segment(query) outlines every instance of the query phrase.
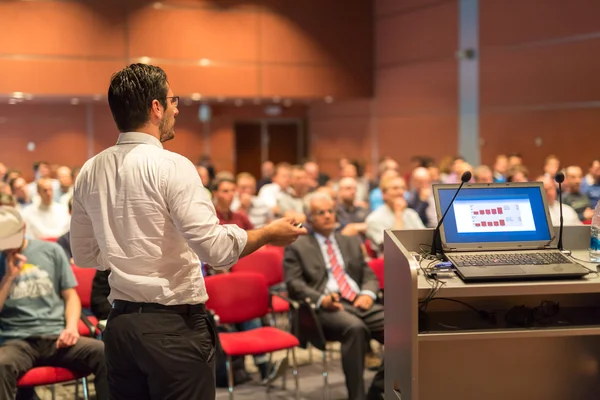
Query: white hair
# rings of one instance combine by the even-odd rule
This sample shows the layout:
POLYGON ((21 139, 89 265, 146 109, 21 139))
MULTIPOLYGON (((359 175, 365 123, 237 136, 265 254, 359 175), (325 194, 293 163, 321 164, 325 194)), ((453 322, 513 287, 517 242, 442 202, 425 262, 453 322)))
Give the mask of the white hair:
POLYGON ((304 197, 304 211, 306 215, 310 215, 312 207, 312 203, 316 200, 328 200, 332 202, 334 202, 334 201, 330 195, 326 193, 317 191, 309 194, 304 197))

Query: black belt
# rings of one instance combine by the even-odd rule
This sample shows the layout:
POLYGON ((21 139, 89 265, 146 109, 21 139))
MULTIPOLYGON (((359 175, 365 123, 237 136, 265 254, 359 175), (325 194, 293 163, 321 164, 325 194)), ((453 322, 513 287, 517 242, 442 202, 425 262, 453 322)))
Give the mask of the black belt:
POLYGON ((206 308, 205 304, 200 304, 190 305, 186 304, 182 305, 174 305, 168 306, 155 303, 148 303, 132 302, 121 300, 115 300, 111 307, 120 313, 128 314, 126 313, 170 313, 186 315, 206 313, 206 308))

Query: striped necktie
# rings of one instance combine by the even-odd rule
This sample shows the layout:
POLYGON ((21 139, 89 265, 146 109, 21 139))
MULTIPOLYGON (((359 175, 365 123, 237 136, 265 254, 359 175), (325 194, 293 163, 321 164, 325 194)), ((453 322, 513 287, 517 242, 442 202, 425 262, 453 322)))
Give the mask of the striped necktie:
POLYGON ((327 251, 332 272, 333 275, 338 285, 342 297, 350 302, 354 301, 357 295, 355 291, 350 287, 346 278, 346 274, 344 270, 338 261, 338 260, 333 249, 332 242, 328 239, 326 239, 327 251))

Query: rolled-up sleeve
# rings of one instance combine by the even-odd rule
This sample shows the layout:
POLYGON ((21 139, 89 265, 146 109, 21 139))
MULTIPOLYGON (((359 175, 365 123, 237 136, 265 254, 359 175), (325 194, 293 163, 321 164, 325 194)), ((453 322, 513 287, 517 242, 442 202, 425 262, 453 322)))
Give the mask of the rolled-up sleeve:
POLYGON ((246 245, 248 237, 246 231, 235 225, 220 225, 213 205, 192 163, 185 158, 181 157, 165 166, 163 181, 166 202, 173 222, 186 241, 202 262, 209 264, 214 268, 221 269, 228 268, 235 264, 246 245))

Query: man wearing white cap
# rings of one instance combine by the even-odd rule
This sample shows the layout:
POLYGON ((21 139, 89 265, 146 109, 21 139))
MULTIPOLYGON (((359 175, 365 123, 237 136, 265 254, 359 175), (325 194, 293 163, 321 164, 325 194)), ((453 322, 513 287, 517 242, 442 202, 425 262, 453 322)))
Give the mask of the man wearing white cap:
MULTIPOLYGON (((77 283, 64 252, 56 243, 25 239, 25 224, 19 212, 12 207, 0 206, 0 399, 11 399, 15 397, 18 378, 34 366, 41 365, 62 367, 95 375, 95 386, 98 399, 109 399, 103 343, 94 338, 79 337, 78 326, 81 310, 81 303, 74 289, 77 283)), ((33 397, 33 390, 28 394, 33 397)))

